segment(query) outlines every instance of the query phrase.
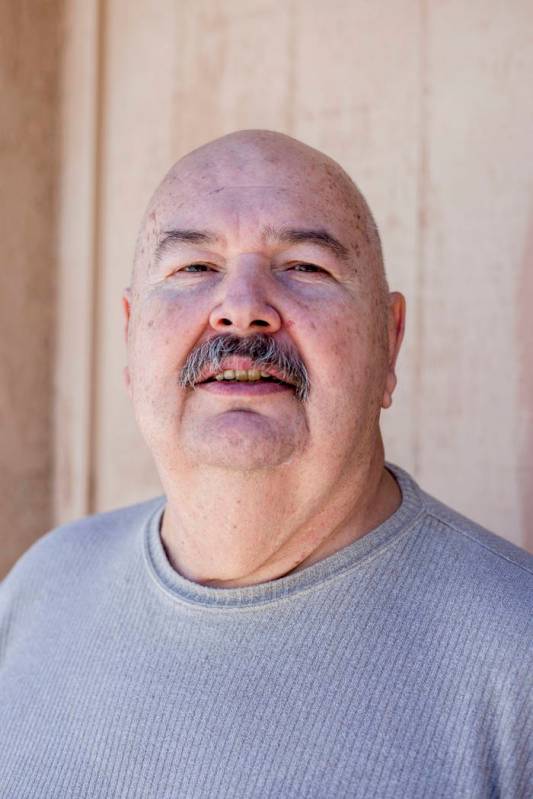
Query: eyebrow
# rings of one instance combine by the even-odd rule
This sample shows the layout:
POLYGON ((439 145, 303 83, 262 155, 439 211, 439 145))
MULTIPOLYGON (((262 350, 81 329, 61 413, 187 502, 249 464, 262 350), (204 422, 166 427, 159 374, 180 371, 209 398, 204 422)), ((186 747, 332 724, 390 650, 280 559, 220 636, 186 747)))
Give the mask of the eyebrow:
POLYGON ((208 245, 220 240, 216 234, 206 231, 187 229, 174 229, 172 230, 164 231, 155 251, 155 262, 159 261, 163 253, 174 244, 182 243, 196 245, 208 245))
POLYGON ((347 247, 325 229, 321 228, 301 228, 285 227, 278 229, 268 225, 263 232, 265 240, 272 240, 290 244, 309 243, 317 245, 331 252, 336 256, 342 259, 346 260, 350 257, 350 253, 347 247))
MULTIPOLYGON (((309 243, 317 245, 331 252, 337 257, 346 260, 350 257, 349 249, 324 228, 302 228, 288 227, 276 228, 268 224, 262 231, 264 241, 275 241, 288 244, 309 243)), ((165 251, 174 244, 210 245, 221 240, 215 233, 205 230, 179 229, 172 229, 164 232, 156 248, 155 257, 156 263, 165 251)))

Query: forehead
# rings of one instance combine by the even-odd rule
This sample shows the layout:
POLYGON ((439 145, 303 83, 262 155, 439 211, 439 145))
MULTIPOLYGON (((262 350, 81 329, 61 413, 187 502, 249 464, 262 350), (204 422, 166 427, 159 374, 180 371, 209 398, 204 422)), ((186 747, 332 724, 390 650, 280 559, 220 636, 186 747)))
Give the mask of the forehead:
POLYGON ((209 228, 224 237, 244 239, 260 237, 267 226, 327 228, 337 235, 343 237, 348 247, 364 229, 354 196, 350 196, 345 187, 324 169, 303 170, 280 164, 254 165, 246 170, 206 165, 203 169, 168 176, 152 200, 149 218, 151 230, 156 235, 173 228, 199 229, 209 228))
POLYGON ((336 208, 329 199, 316 192, 303 192, 290 186, 261 186, 229 185, 213 191, 189 193, 185 200, 177 196, 165 198, 154 210, 160 230, 175 226, 184 226, 192 229, 206 227, 237 235, 262 231, 270 224, 280 224, 299 226, 308 225, 316 226, 325 224, 336 227, 349 219, 343 206, 336 208))

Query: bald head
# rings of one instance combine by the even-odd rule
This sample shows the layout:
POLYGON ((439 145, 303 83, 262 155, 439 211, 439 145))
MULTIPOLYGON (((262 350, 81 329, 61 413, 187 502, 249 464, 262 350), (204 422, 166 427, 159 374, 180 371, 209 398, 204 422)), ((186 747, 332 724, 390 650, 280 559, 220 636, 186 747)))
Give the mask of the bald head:
MULTIPOLYGON (((291 198, 296 210, 304 202, 315 204, 325 227, 336 217, 350 233, 347 244, 359 266, 382 295, 387 292, 381 245, 375 221, 361 192, 339 164, 323 153, 287 135, 267 130, 245 130, 231 133, 201 146, 183 157, 172 166, 153 195, 144 216, 137 243, 134 265, 134 279, 145 272, 153 258, 162 235, 175 216, 184 210, 189 211, 196 202, 225 193, 240 193, 243 203, 247 201, 248 192, 269 192, 291 198)), ((203 225, 208 225, 210 220, 204 218, 203 225)))

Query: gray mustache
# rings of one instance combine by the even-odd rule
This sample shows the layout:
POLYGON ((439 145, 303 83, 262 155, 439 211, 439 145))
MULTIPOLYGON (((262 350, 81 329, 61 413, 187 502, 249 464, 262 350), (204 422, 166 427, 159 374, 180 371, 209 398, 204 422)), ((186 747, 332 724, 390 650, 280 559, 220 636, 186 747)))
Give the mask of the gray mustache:
POLYGON ((201 374, 208 368, 216 371, 220 369, 223 360, 231 355, 251 358, 255 369, 261 370, 270 367, 279 371, 287 382, 294 384, 297 399, 303 403, 308 399, 310 391, 310 379, 304 363, 296 352, 284 348, 273 338, 259 333, 244 338, 230 334, 220 334, 208 340, 192 350, 180 372, 178 379, 179 385, 184 388, 194 388, 201 374))

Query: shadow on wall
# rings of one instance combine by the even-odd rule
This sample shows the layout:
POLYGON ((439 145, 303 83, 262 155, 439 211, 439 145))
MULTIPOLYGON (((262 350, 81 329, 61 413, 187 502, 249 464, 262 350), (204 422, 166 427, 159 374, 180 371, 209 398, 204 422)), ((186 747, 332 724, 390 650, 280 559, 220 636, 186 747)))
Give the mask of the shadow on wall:
POLYGON ((26 2, 3 3, 0 8, 0 94, 3 116, 0 162, 3 189, 0 216, 0 237, 2 244, 2 268, 0 278, 0 500, 3 521, 0 543, 0 578, 22 552, 52 525, 53 431, 52 426, 53 374, 54 289, 57 237, 57 180, 59 145, 59 91, 63 6, 60 0, 32 3, 26 2))

